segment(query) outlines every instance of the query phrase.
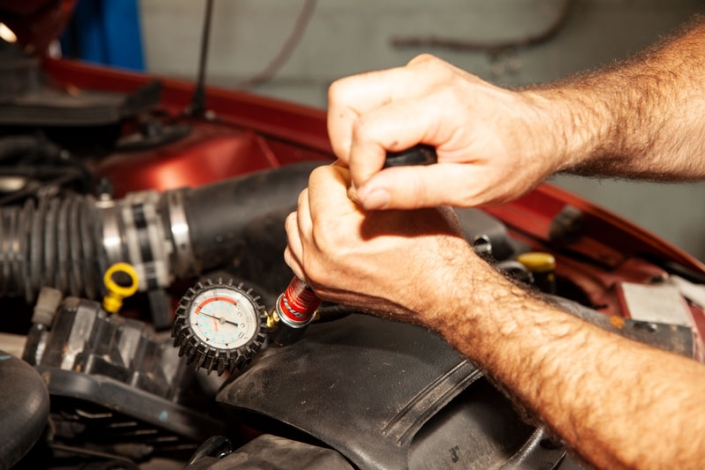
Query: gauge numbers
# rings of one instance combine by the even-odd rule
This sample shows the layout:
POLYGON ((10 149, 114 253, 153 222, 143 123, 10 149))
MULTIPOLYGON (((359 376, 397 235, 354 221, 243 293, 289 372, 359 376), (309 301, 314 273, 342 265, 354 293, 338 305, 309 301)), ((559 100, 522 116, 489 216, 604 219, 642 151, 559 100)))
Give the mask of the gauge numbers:
POLYGON ((195 335, 202 341, 212 347, 222 349, 234 349, 239 348, 248 343, 256 334, 259 327, 259 313, 250 299, 238 291, 233 289, 215 287, 203 291, 196 296, 191 304, 189 315, 189 320, 195 335))

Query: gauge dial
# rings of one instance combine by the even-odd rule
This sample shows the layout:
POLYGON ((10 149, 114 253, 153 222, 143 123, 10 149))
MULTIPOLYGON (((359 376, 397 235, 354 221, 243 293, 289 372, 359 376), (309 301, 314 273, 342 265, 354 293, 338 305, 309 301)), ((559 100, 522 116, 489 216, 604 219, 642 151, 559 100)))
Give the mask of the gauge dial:
POLYGON ((257 332, 259 325, 259 315, 249 296, 231 288, 226 289, 216 286, 202 292, 194 298, 189 311, 189 321, 196 335, 207 344, 216 348, 229 349, 241 347, 249 342, 257 332))
POLYGON ((174 345, 180 347, 179 354, 186 356, 189 363, 195 362, 196 368, 205 367, 209 373, 216 368, 219 375, 225 370, 232 371, 245 365, 257 353, 266 337, 267 330, 264 309, 258 302, 259 297, 241 284, 235 286, 232 281, 224 283, 220 279, 216 282, 209 280, 195 285, 181 300, 177 309, 172 335, 175 339, 174 345))

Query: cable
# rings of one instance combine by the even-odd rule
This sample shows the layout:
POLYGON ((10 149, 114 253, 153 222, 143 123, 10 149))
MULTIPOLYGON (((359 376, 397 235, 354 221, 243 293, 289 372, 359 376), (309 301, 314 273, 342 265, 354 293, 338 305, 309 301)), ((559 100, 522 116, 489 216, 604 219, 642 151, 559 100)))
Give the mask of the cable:
POLYGON ((288 60, 292 53, 299 43, 312 17, 316 7, 317 0, 306 0, 298 16, 291 32, 279 52, 274 58, 262 71, 247 79, 239 83, 237 87, 244 89, 249 89, 267 82, 273 78, 280 69, 288 60))

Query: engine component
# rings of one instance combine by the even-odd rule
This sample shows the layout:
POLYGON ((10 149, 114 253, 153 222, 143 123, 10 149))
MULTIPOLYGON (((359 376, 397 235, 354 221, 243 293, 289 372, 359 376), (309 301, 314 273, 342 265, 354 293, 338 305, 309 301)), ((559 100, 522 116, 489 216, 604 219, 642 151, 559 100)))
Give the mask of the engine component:
POLYGON ((549 233, 549 238, 552 242, 560 244, 569 244, 578 240, 584 231, 585 225, 585 217, 581 210, 571 205, 565 205, 551 222, 549 233))
POLYGON ((259 304, 260 297, 250 288, 245 288, 243 284, 234 285, 232 279, 225 283, 219 278, 215 283, 208 279, 203 283, 199 282, 185 294, 179 303, 172 331, 175 346, 179 346, 179 356, 186 356, 188 365, 194 363, 196 369, 203 367, 209 373, 216 368, 219 376, 226 370, 232 373, 235 369, 244 367, 258 352, 268 336, 267 319, 264 306, 259 304))
POLYGON ((27 364, 4 351, 0 351, 0 388, 3 392, 3 398, 0 402, 0 417, 2 424, 0 428, 0 468, 10 468, 26 454, 39 438, 47 423, 49 412, 49 397, 46 386, 40 375, 27 364))
POLYGON ((63 298, 62 293, 56 289, 44 287, 40 292, 36 303, 33 310, 32 323, 41 325, 47 327, 51 325, 55 314, 63 298))
POLYGON ((114 315, 108 317, 97 302, 75 298, 66 298, 56 313, 50 329, 41 324, 35 324, 30 332, 23 356, 24 360, 35 366, 47 382, 52 404, 52 420, 56 429, 56 439, 67 444, 78 443, 84 448, 86 442, 99 447, 118 442, 135 446, 148 446, 150 455, 177 448, 191 449, 213 433, 223 429, 223 424, 188 406, 195 386, 194 375, 178 356, 168 337, 154 335, 148 324, 114 315))
POLYGON ((256 438, 234 452, 224 452, 222 448, 230 442, 219 436, 215 436, 207 441, 202 445, 184 470, 201 470, 226 468, 230 470, 273 469, 302 470, 354 470, 342 455, 334 450, 288 439, 272 435, 266 434, 256 438), (213 447, 220 443, 220 447, 213 447))
MULTIPOLYGON (((354 314, 331 323, 312 323, 303 340, 284 348, 266 348, 246 371, 224 386, 217 397, 218 401, 254 413, 243 417, 249 426, 262 426, 258 417, 264 415, 292 425, 340 452, 358 468, 479 468, 496 467, 521 448, 532 434, 532 429, 521 421, 508 400, 481 379, 482 373, 475 365, 465 360, 437 335, 429 334, 424 328, 363 315, 354 314), (359 385, 363 378, 365 391, 360 393, 359 385), (262 390, 267 390, 266 399, 262 399, 262 390)), ((271 431, 265 427, 259 431, 271 431)))
POLYGON ((271 338, 272 342, 282 346, 291 344, 299 340, 312 320, 321 302, 312 289, 297 277, 294 277, 283 294, 280 295, 269 318, 269 323, 272 327, 271 338))
POLYGON ((231 454, 233 450, 232 442, 224 436, 214 435, 201 444, 188 461, 186 467, 197 463, 200 468, 204 459, 212 459, 217 460, 231 454))
POLYGON ((528 270, 528 268, 520 262, 512 260, 508 260, 497 263, 495 266, 498 271, 528 285, 534 285, 534 277, 532 272, 528 270))
POLYGON ((478 255, 490 259, 492 258, 492 243, 489 237, 484 234, 473 237, 472 243, 473 251, 478 255))

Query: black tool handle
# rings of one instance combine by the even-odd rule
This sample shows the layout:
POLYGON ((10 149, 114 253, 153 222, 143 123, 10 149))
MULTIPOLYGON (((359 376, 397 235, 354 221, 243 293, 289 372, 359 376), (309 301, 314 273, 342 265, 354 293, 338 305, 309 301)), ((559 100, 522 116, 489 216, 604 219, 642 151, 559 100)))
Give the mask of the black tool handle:
POLYGON ((410 166, 429 165, 437 163, 437 156, 435 148, 428 145, 420 144, 399 152, 387 152, 386 160, 383 168, 386 168, 402 166, 410 166))

